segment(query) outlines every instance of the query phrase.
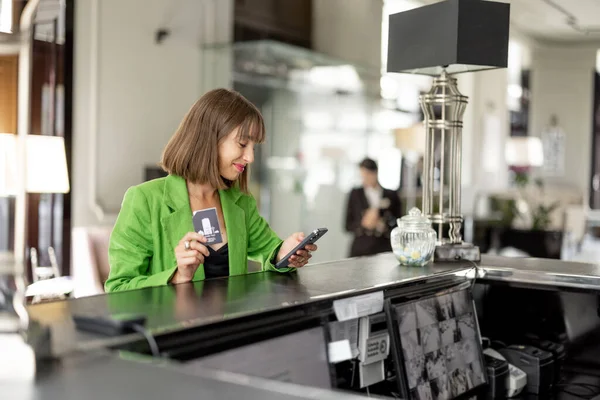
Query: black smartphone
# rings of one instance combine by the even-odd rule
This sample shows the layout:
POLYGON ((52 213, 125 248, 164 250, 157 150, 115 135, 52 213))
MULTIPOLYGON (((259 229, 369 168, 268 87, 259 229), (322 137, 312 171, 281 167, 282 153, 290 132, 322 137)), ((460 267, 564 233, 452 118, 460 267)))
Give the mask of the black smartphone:
POLYGON ((329 230, 326 228, 318 228, 313 231, 300 243, 291 251, 284 257, 274 266, 277 268, 286 268, 289 264, 289 258, 293 255, 299 250, 304 248, 306 245, 313 244, 323 236, 329 230))

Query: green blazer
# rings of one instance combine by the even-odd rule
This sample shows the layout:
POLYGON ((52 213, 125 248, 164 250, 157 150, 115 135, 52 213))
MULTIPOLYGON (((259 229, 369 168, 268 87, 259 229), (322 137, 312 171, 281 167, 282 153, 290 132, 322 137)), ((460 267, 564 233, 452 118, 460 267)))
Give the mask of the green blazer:
MULTIPOLYGON (((177 269, 174 250, 181 238, 188 232, 194 231, 191 209, 185 180, 178 176, 170 175, 165 178, 160 178, 129 188, 125 194, 121 209, 110 238, 109 249, 110 272, 105 285, 106 292, 111 292, 155 286, 166 285, 177 269)), ((282 241, 259 214, 255 200, 251 195, 243 194, 237 187, 219 191, 228 240, 229 262, 230 275, 238 275, 248 273, 248 258, 261 263, 263 270, 276 270, 272 262, 277 253, 282 241)), ((204 268, 200 265, 193 277, 194 281, 205 279, 204 268)), ((278 270, 286 273, 290 268, 278 270)))

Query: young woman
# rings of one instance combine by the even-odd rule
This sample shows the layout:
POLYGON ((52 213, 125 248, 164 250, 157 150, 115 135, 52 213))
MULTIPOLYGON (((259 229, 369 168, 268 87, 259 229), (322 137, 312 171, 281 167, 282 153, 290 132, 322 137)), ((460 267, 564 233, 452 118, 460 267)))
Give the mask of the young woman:
MULTIPOLYGON (((282 241, 259 214, 254 198, 247 193, 248 166, 254 161, 254 147, 266 139, 263 119, 258 109, 238 93, 224 89, 216 89, 205 94, 189 110, 163 152, 161 166, 170 175, 128 189, 110 239, 109 250, 110 271, 105 287, 108 292, 179 283, 247 273, 248 258, 260 262, 264 270, 275 270, 274 265, 297 245, 305 236, 299 231, 282 241), (223 242, 209 246, 204 236, 194 231, 192 219, 194 211, 216 207, 223 242)), ((289 267, 280 271, 286 271, 304 266, 318 246, 310 244, 291 257, 289 267)))

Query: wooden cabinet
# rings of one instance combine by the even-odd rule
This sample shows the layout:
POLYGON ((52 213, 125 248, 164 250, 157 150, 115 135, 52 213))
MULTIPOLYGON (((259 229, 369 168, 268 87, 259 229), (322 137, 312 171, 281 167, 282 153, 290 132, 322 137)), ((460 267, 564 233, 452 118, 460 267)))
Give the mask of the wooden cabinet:
POLYGON ((264 39, 270 39, 311 48, 312 22, 312 0, 236 0, 234 8, 234 41, 242 41, 264 39))
POLYGON ((13 55, 7 56, 0 56, 0 133, 17 133, 17 96, 18 74, 18 56, 13 55))

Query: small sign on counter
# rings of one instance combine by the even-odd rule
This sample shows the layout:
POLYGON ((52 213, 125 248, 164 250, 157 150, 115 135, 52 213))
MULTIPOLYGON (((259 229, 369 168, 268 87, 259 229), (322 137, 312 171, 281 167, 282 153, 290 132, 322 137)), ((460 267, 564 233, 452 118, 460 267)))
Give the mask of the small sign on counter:
POLYGON ((352 358, 356 358, 359 354, 358 349, 358 332, 359 320, 354 318, 354 320, 340 321, 329 322, 329 328, 332 342, 335 342, 345 340, 349 341, 350 346, 352 355, 352 358))
POLYGON ((337 341, 328 343, 328 347, 329 361, 331 363, 336 363, 352 359, 353 358, 350 344, 349 340, 345 339, 346 340, 337 341))
POLYGON ((333 301, 333 308, 338 321, 344 321, 361 317, 377 313, 383 311, 384 299, 384 295, 383 291, 380 291, 372 293, 333 301))

